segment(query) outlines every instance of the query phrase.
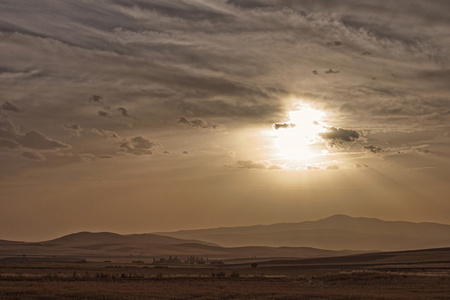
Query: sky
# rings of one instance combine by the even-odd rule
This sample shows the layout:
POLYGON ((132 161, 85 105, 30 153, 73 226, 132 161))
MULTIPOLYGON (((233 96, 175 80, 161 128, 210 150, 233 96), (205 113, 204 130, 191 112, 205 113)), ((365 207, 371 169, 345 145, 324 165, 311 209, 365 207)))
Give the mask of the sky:
POLYGON ((402 0, 394 1, 192 0, 1 0, 0 9, 0 239, 38 241, 80 231, 108 231, 120 233, 135 233, 315 220, 337 214, 405 221, 450 223, 450 36, 449 1, 402 0))

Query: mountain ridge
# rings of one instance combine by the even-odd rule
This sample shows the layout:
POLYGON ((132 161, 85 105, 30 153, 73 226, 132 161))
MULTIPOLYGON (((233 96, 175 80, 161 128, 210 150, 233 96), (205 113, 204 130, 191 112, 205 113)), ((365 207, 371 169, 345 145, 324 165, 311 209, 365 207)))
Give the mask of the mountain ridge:
MULTIPOLYGON (((230 228, 241 228, 256 227, 260 227, 278 225, 288 225, 305 223, 316 222, 320 221, 333 220, 339 218, 352 219, 356 220, 360 219, 386 222, 395 223, 400 223, 423 224, 435 224, 439 225, 450 226, 450 224, 445 224, 433 222, 417 222, 397 220, 393 221, 388 221, 377 218, 369 217, 356 217, 350 216, 343 214, 336 214, 331 216, 320 219, 315 221, 311 220, 298 222, 281 222, 266 224, 245 225, 241 226, 222 226, 209 228, 187 229, 183 230, 171 231, 172 232, 199 231, 200 230, 225 229, 230 228)), ((161 231, 156 233, 154 234, 165 233, 161 231)))
POLYGON ((256 225, 232 227, 224 227, 176 231, 172 232, 158 232, 158 234, 180 238, 189 238, 212 242, 225 246, 238 246, 251 245, 308 247, 337 250, 343 249, 362 250, 383 250, 387 251, 402 250, 408 250, 420 248, 433 248, 450 246, 450 225, 428 222, 417 223, 405 221, 385 221, 377 218, 355 217, 340 214, 313 221, 308 221, 293 223, 277 223, 266 225, 256 225))
POLYGON ((194 244, 224 248, 263 247, 281 248, 282 247, 323 249, 337 251, 395 251, 446 247, 450 247, 450 225, 428 222, 417 223, 405 221, 385 221, 377 218, 355 217, 339 214, 314 221, 307 221, 295 223, 278 223, 266 225, 258 225, 231 227, 224 227, 164 232, 120 235, 112 232, 91 232, 85 231, 69 234, 50 240, 39 242, 21 242, 0 240, 0 247, 12 249, 27 245, 32 246, 36 249, 54 249, 67 247, 73 249, 84 249, 112 251, 129 251, 141 249, 153 253, 171 245, 179 250, 183 247, 194 244))

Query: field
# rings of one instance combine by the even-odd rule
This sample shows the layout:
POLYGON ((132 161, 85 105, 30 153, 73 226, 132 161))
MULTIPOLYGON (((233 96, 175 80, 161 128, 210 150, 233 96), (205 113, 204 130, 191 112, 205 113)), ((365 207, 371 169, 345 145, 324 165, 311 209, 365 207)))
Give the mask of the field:
POLYGON ((0 299, 450 299, 450 261, 446 261, 444 255, 433 252, 409 252, 401 255, 389 254, 364 255, 325 259, 261 261, 251 267, 251 261, 226 261, 224 265, 217 266, 207 265, 186 265, 182 264, 160 265, 149 263, 79 261, 80 262, 53 262, 49 260, 3 260, 0 264, 0 299))

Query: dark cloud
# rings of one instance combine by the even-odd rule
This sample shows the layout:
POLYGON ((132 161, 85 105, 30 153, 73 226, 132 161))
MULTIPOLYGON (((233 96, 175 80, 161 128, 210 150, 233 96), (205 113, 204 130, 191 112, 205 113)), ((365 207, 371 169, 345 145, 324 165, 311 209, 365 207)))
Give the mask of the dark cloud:
POLYGON ((135 119, 137 118, 133 116, 128 113, 127 109, 123 108, 124 107, 120 107, 116 110, 120 111, 123 117, 127 117, 135 119))
POLYGON ((181 117, 178 121, 177 123, 180 124, 186 125, 194 128, 211 129, 215 129, 219 126, 217 125, 209 124, 206 122, 200 119, 197 119, 189 120, 184 117, 181 117))
POLYGON ((127 117, 129 117, 127 110, 128 109, 122 108, 124 107, 120 107, 116 109, 121 112, 122 116, 127 117))
POLYGON ((107 137, 114 138, 119 138, 119 135, 113 131, 100 129, 94 128, 90 128, 92 129, 85 130, 86 133, 96 135, 102 137, 109 138, 107 137))
POLYGON ((0 147, 10 148, 11 149, 18 148, 19 146, 19 144, 15 141, 10 139, 0 138, 0 147))
POLYGON ((296 125, 292 123, 275 123, 274 125, 273 123, 273 128, 277 130, 279 129, 283 129, 292 128, 296 127, 296 125))
POLYGON ((20 112, 20 109, 7 101, 5 101, 5 103, 0 107, 1 109, 10 111, 15 112, 20 112))
POLYGON ((89 98, 89 102, 92 103, 97 104, 101 104, 102 102, 102 98, 103 100, 102 96, 97 95, 93 95, 89 98))
POLYGON ((63 128, 70 131, 71 133, 72 134, 77 137, 80 137, 83 130, 80 125, 76 124, 68 125, 70 124, 62 124, 63 128))
POLYGON ((361 136, 359 132, 355 130, 345 129, 333 127, 327 127, 327 132, 321 133, 318 134, 324 139, 327 140, 334 140, 346 142, 352 142, 358 140, 361 136))
POLYGON ((343 46, 343 43, 339 41, 334 41, 336 42, 328 42, 327 41, 326 46, 331 47, 339 47, 343 46))
POLYGON ((75 130, 76 131, 81 130, 81 126, 77 124, 67 125, 69 124, 63 124, 63 128, 71 130, 75 130))
MULTIPOLYGON (((343 128, 379 128, 391 124, 387 130, 409 130, 423 120, 424 131, 429 123, 447 129, 448 116, 442 114, 450 110, 448 99, 448 40, 439 37, 448 24, 448 2, 398 1, 389 5, 378 1, 361 0, 327 1, 246 0, 181 2, 152 0, 68 1, 61 5, 51 5, 52 1, 43 0, 38 4, 29 5, 24 1, 6 0, 0 11, 2 48, 1 78, 8 78, 7 82, 0 80, 1 99, 23 105, 22 127, 36 130, 41 119, 47 124, 66 124, 65 129, 77 135, 88 134, 113 137, 138 135, 143 132, 164 127, 181 117, 178 124, 202 130, 217 130, 210 120, 232 125, 233 130, 257 123, 270 124, 283 119, 299 100, 323 110, 331 116, 327 125, 336 119, 343 128), (134 118, 135 113, 140 119, 140 124, 125 124, 124 118, 134 118), (106 121, 102 117, 115 118, 116 122, 107 122, 109 130, 103 129, 106 121), (306 76, 316 69, 322 76, 306 76), (89 106, 94 106, 92 113, 101 117, 89 116, 89 106), (394 80, 388 75, 394 72, 399 76, 394 80), (369 53, 376 54, 376 58, 366 57, 369 53), (63 29, 70 25, 70 32, 63 29), (334 77, 339 69, 342 73, 334 77)), ((335 148, 361 140, 347 141, 346 136, 334 137, 328 135, 324 139, 335 148)), ((59 138, 59 127, 53 132, 43 125, 45 136, 59 138)), ((17 138, 8 136, 3 148, 16 147, 17 138)), ((0 111, 14 110, 6 101, 0 111)), ((277 129, 288 128, 284 122, 273 125, 277 129)))
POLYGON ((110 114, 108 112, 102 111, 98 111, 98 115, 102 117, 110 118, 110 114))
POLYGON ((68 145, 61 142, 49 139, 41 133, 37 131, 29 131, 22 135, 18 135, 17 142, 21 145, 28 148, 46 150, 51 150, 63 148, 68 148, 68 145))
POLYGON ((273 98, 272 101, 252 101, 242 101, 218 100, 204 101, 199 99, 195 101, 178 100, 167 101, 164 106, 169 109, 174 111, 178 111, 183 114, 188 115, 195 115, 201 117, 223 117, 237 119, 265 120, 266 119, 280 119, 284 117, 284 111, 277 98, 273 98))
POLYGON ((41 161, 45 160, 45 156, 38 152, 34 152, 26 151, 21 153, 21 157, 32 160, 41 161))
POLYGON ((326 71, 324 72, 327 74, 337 74, 340 72, 338 70, 334 70, 330 68, 331 69, 329 69, 326 71))
POLYGON ((427 145, 422 146, 412 147, 412 151, 413 150, 419 153, 423 154, 427 154, 431 153, 431 150, 426 148, 429 146, 427 145))
POLYGON ((383 153, 385 151, 381 148, 377 147, 373 145, 368 145, 370 146, 364 146, 364 149, 372 153, 377 154, 383 153))
POLYGON ((17 136, 19 135, 15 126, 9 118, 5 116, 1 115, 0 116, 0 137, 3 138, 9 139, 16 140, 17 136))
POLYGON ((7 118, 3 117, 0 121, 0 137, 10 141, 4 143, 12 146, 14 142, 23 147, 32 149, 47 150, 54 150, 68 148, 70 147, 68 145, 58 141, 49 139, 46 136, 39 132, 34 130, 25 132, 24 134, 19 133, 13 123, 7 118))
POLYGON ((197 21, 209 21, 214 20, 217 22, 234 21, 232 17, 222 13, 207 6, 196 6, 195 8, 187 3, 179 2, 175 2, 143 1, 112 0, 112 2, 117 5, 121 6, 124 8, 135 8, 141 10, 146 10, 153 11, 161 15, 164 15, 173 18, 178 18, 187 20, 192 22, 197 21))
POLYGON ((187 151, 183 151, 182 154, 187 155, 190 153, 187 151))
POLYGON ((347 148, 349 144, 362 141, 365 139, 360 132, 355 130, 347 129, 332 127, 328 127, 326 132, 320 133, 318 134, 322 139, 326 141, 328 145, 332 148, 343 149, 347 148))
POLYGON ((79 138, 79 137, 84 136, 97 136, 107 138, 119 138, 118 134, 113 131, 94 128, 86 129, 82 128, 79 124, 63 124, 62 127, 67 130, 71 132, 71 134, 79 138))
POLYGON ((135 155, 152 155, 156 149, 158 145, 157 143, 152 142, 149 140, 140 136, 139 136, 131 138, 129 141, 126 141, 122 142, 119 146, 121 151, 135 155))

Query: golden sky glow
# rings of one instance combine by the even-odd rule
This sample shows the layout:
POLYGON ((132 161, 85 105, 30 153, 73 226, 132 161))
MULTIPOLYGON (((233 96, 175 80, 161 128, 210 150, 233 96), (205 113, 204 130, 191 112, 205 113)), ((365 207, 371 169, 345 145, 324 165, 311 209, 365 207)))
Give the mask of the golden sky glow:
POLYGON ((388 219, 450 223, 450 87, 450 30, 448 1, 321 1, 231 0, 227 1, 85 0, 50 1, 1 0, 0 9, 0 239, 39 240, 77 231, 153 232, 182 229, 304 221, 340 214, 388 219))
POLYGON ((274 131, 275 143, 277 147, 280 158, 288 160, 293 160, 308 161, 309 158, 323 154, 324 153, 310 148, 312 144, 317 143, 320 138, 318 134, 327 130, 321 124, 321 122, 326 113, 307 107, 301 107, 296 110, 288 112, 289 120, 283 123, 286 127, 275 128, 277 125, 274 126, 274 131))

